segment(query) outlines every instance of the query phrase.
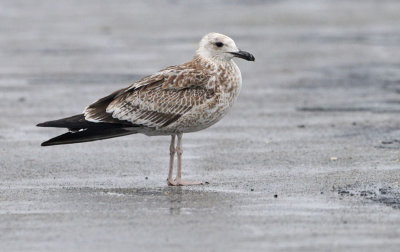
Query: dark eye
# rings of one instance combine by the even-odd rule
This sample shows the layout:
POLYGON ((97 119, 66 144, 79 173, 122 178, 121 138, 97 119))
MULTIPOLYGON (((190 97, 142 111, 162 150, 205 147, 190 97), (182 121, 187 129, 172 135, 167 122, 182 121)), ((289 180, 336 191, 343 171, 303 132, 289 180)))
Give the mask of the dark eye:
POLYGON ((214 44, 218 47, 222 47, 224 44, 221 42, 217 42, 214 44))

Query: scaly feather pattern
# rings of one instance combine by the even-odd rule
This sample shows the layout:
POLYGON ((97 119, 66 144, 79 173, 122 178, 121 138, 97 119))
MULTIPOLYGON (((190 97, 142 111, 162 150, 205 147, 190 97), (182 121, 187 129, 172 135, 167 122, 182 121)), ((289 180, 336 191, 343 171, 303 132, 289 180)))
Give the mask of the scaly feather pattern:
POLYGON ((137 81, 127 88, 118 91, 108 96, 97 101, 86 108, 84 112, 86 120, 97 122, 128 121, 134 124, 158 129, 166 126, 177 120, 183 115, 195 107, 203 104, 214 96, 215 90, 207 85, 211 76, 204 73, 204 68, 195 61, 193 61, 177 66, 171 66, 157 73, 137 81))

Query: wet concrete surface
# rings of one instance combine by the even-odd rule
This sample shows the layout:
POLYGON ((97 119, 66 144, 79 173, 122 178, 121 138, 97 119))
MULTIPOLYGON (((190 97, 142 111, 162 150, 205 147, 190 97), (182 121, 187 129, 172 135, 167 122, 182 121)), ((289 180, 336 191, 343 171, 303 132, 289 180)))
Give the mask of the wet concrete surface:
POLYGON ((173 1, 140 2, 122 1, 0 1, 0 193, 0 248, 5 251, 347 251, 398 251, 400 244, 400 69, 400 2, 394 1, 284 1, 205 1, 201 2, 173 1), (200 38, 212 30, 232 36, 239 47, 255 54, 256 62, 237 61, 242 71, 244 85, 240 97, 229 115, 213 127, 197 133, 184 135, 183 176, 188 179, 210 181, 209 185, 180 188, 166 187, 169 152, 169 137, 149 137, 136 135, 91 143, 41 148, 41 142, 64 131, 60 129, 35 128, 36 123, 79 113, 91 102, 148 74, 170 65, 190 60, 200 38))

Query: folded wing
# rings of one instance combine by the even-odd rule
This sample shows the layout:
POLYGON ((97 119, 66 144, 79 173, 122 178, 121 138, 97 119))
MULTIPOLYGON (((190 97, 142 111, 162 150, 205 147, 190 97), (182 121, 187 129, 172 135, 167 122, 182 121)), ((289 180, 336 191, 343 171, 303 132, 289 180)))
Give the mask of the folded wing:
POLYGON ((207 84, 210 78, 200 70, 195 68, 188 68, 188 66, 181 65, 167 68, 156 74, 147 77, 133 84, 129 87, 118 91, 97 101, 86 108, 84 112, 86 120, 94 122, 107 122, 114 123, 120 121, 130 122, 135 125, 158 128, 164 127, 174 122, 194 107, 203 104, 214 95, 214 90, 207 88, 207 84))

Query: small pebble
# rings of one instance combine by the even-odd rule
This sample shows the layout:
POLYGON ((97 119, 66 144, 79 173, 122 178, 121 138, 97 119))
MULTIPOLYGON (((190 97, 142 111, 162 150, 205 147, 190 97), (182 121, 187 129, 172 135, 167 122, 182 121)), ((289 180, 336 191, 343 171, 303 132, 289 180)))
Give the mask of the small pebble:
POLYGON ((249 190, 254 191, 254 189, 252 188, 249 190))
POLYGON ((148 180, 148 177, 146 175, 145 179, 148 180))
POLYGON ((276 194, 275 193, 274 198, 278 198, 278 195, 276 194))

